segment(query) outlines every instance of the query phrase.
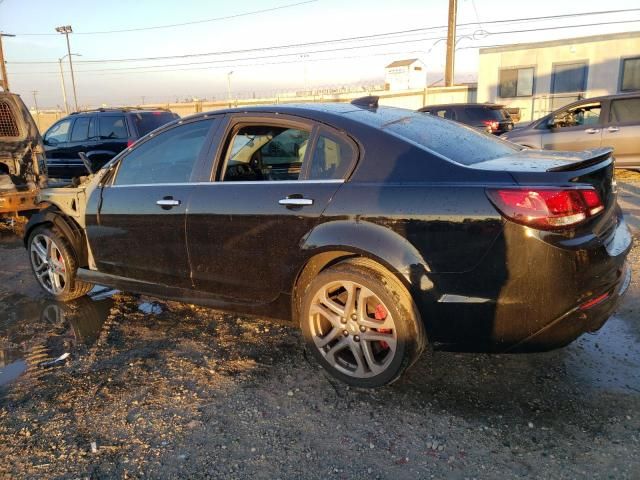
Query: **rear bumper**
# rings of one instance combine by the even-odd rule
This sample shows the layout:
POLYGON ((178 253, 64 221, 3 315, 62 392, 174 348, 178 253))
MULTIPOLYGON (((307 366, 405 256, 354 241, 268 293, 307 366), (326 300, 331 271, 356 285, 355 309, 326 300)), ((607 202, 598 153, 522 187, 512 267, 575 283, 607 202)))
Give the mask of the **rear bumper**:
POLYGON ((508 352, 525 352, 550 350, 568 345, 584 333, 597 331, 606 323, 617 307, 621 298, 627 290, 631 280, 632 271, 629 265, 625 264, 624 268, 620 271, 619 281, 608 291, 604 293, 609 295, 605 300, 590 308, 582 308, 576 306, 547 325, 515 345, 505 350, 508 352))

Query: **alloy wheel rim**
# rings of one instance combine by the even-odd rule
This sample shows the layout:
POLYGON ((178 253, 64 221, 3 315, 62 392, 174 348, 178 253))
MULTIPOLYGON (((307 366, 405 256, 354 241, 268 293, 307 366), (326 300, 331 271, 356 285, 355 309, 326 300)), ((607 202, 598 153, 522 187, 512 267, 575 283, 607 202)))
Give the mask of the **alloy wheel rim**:
POLYGON ((60 249, 51 237, 42 234, 38 234, 33 238, 30 248, 30 257, 35 276, 42 287, 51 294, 57 295, 63 292, 67 282, 67 270, 64 258, 60 249))
POLYGON ((395 357, 397 348, 397 332, 392 314, 376 294, 361 284, 351 281, 337 281, 328 283, 318 290, 312 300, 308 319, 312 338, 316 347, 331 366, 343 374, 356 378, 369 378, 383 373, 389 366, 395 357))

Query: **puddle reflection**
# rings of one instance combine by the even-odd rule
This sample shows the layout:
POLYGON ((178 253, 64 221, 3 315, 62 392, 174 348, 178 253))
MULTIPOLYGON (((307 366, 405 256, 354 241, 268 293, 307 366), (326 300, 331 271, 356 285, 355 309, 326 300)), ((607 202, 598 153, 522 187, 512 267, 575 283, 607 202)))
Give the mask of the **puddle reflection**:
MULTIPOLYGON (((0 304, 0 385, 4 385, 23 375, 37 377, 44 369, 40 366, 57 359, 67 352, 78 354, 92 345, 97 339, 113 304, 113 299, 102 291, 98 291, 91 297, 84 297, 70 303, 63 303, 42 299, 34 299, 16 294, 3 298, 0 304)), ((54 366, 64 365, 64 362, 56 362, 54 366)))

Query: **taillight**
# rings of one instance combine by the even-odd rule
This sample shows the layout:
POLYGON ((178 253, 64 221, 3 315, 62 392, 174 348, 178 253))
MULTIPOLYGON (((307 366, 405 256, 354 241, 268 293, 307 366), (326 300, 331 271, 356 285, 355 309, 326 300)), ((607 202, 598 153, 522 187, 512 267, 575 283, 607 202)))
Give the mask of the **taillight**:
POLYGON ((135 140, 129 139, 127 142, 127 148, 131 147, 135 142, 135 140))
POLYGON ((503 215, 514 222, 540 229, 551 230, 572 226, 580 223, 604 210, 604 206, 598 192, 592 187, 571 189, 537 188, 525 188, 487 189, 487 195, 492 202, 503 215))
POLYGON ((488 131, 491 132, 497 131, 499 128, 499 123, 500 122, 496 121, 487 120, 482 122, 487 128, 488 131))

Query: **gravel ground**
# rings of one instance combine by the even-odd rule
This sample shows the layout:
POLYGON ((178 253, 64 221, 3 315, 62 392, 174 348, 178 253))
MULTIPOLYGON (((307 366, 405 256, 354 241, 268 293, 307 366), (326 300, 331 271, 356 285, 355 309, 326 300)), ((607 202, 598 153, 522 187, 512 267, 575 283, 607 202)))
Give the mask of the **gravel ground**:
MULTIPOLYGON (((0 475, 9 478, 394 478, 640 478, 640 463, 636 457, 640 444, 640 287, 636 277, 617 314, 595 335, 586 335, 565 349, 541 354, 517 355, 486 355, 437 352, 423 357, 397 384, 375 391, 353 390, 328 378, 304 352, 301 337, 294 326, 177 303, 107 291, 94 291, 92 298, 62 306, 47 300, 33 281, 24 251, 17 237, 0 234, 0 254, 5 268, 0 272, 0 446, 0 475), (67 352, 71 356, 46 368, 38 366, 67 352)), ((640 174, 620 173, 620 199, 636 237, 640 223, 640 174)), ((636 271, 640 262, 637 248, 629 256, 636 271)))

